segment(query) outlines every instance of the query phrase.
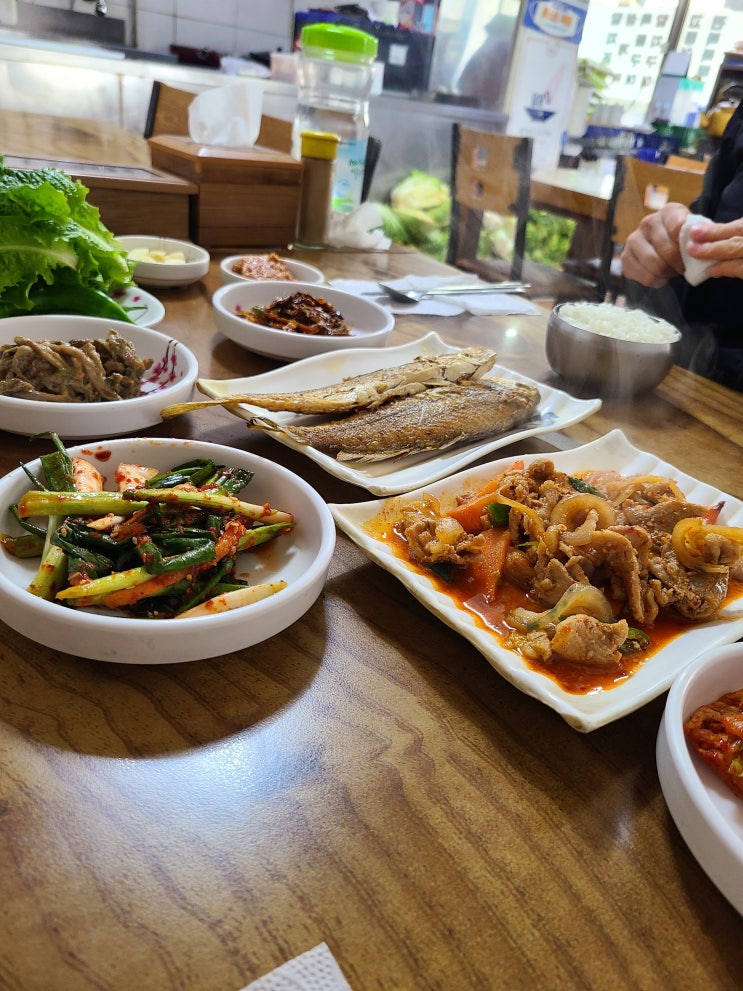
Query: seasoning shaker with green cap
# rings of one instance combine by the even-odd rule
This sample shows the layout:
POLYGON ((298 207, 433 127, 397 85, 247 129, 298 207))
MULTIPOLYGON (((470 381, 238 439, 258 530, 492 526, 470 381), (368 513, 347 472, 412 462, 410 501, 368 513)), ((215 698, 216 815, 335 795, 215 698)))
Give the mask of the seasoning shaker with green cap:
POLYGON ((374 63, 378 47, 377 38, 354 27, 331 23, 313 23, 305 26, 301 31, 298 67, 298 102, 293 133, 293 154, 301 158, 301 135, 303 131, 324 132, 337 135, 339 139, 333 185, 332 210, 348 213, 360 205, 369 130, 369 102, 372 88, 374 63))
POLYGON ((328 246, 334 169, 339 141, 338 135, 325 132, 303 131, 301 135, 301 148, 302 176, 296 238, 296 244, 301 247, 312 248, 323 248, 328 246))

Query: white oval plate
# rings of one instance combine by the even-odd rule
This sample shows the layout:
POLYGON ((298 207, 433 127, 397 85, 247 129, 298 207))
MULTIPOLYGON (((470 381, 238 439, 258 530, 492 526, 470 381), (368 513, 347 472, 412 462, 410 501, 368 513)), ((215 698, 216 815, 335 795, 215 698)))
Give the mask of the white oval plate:
MULTIPOLYGON (((278 441, 305 455, 336 477, 364 488, 376 495, 391 495, 409 490, 452 474, 474 461, 500 448, 531 436, 562 429, 584 419, 600 408, 601 400, 577 400, 568 394, 496 365, 487 375, 495 377, 501 375, 537 386, 542 396, 535 417, 527 423, 486 441, 462 445, 438 454, 433 452, 366 464, 344 463, 307 445, 301 445, 278 433, 271 434, 278 441)), ((197 385, 200 391, 213 398, 220 398, 230 394, 254 392, 289 392, 331 385, 349 377, 410 362, 419 357, 453 353, 461 349, 447 344, 433 331, 419 340, 401 345, 385 348, 383 353, 376 349, 342 350, 305 359, 261 375, 227 380, 199 379, 197 385)), ((281 424, 317 422, 318 418, 285 413, 269 413, 270 418, 281 424)), ((237 416, 246 419, 266 411, 257 406, 243 405, 229 408, 237 416)))
MULTIPOLYGON (((405 587, 436 616, 472 643, 501 675, 526 694, 539 699, 559 713, 573 727, 586 733, 636 710, 665 691, 690 661, 711 647, 732 642, 743 635, 743 596, 728 604, 714 620, 691 627, 654 654, 626 681, 608 690, 582 695, 569 693, 546 675, 529 667, 522 655, 505 648, 495 634, 478 625, 473 615, 457 607, 451 599, 394 553, 393 548, 364 527, 386 507, 397 516, 399 507, 420 498, 424 491, 438 497, 478 488, 513 462, 513 456, 485 464, 389 500, 329 506, 337 524, 369 557, 400 580, 405 587)), ((569 474, 591 468, 614 469, 622 473, 672 476, 688 500, 704 505, 726 502, 720 522, 743 527, 743 504, 663 462, 653 455, 634 448, 620 430, 614 430, 591 444, 547 455, 558 469, 569 474)), ((545 454, 523 455, 527 465, 545 454)))
POLYGON ((685 722, 699 706, 715 701, 727 692, 743 689, 743 644, 735 643, 705 653, 687 666, 670 688, 657 740, 656 757, 660 783, 671 816, 692 853, 714 884, 739 912, 743 915, 743 803, 699 757, 686 739, 683 728, 685 722))
POLYGON ((165 308, 161 301, 151 294, 136 286, 130 286, 125 289, 112 292, 111 297, 126 310, 133 321, 142 326, 154 326, 161 322, 165 315, 165 308))

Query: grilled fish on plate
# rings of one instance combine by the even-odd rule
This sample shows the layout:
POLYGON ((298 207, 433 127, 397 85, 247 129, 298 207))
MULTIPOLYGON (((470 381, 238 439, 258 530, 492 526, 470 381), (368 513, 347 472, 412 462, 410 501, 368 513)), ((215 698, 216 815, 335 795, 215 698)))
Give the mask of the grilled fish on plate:
POLYGON ((529 419, 539 403, 540 395, 537 387, 513 380, 493 378, 434 386, 418 393, 391 400, 375 408, 361 410, 348 416, 325 423, 304 426, 280 424, 264 416, 255 416, 248 421, 250 426, 284 435, 298 442, 334 454, 339 461, 353 460, 372 462, 433 450, 444 450, 454 445, 475 441, 497 434, 529 419))
POLYGON ((272 412, 290 412, 302 414, 341 413, 363 408, 372 409, 396 397, 413 395, 433 386, 469 380, 479 380, 494 364, 497 356, 495 351, 488 348, 475 346, 451 353, 421 356, 410 362, 347 378, 337 383, 314 389, 285 393, 269 393, 229 394, 216 399, 179 404, 164 408, 160 413, 164 420, 185 412, 214 405, 230 406, 241 404, 255 405, 272 412))

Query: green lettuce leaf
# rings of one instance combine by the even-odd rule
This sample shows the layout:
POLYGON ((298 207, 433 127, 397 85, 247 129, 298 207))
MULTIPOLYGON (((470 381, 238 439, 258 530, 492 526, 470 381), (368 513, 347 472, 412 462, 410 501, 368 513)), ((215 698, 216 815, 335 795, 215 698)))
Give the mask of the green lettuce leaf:
POLYGON ((30 292, 37 283, 85 286, 109 293, 132 284, 132 264, 123 248, 101 220, 99 210, 87 201, 88 190, 83 184, 58 169, 16 170, 6 166, 0 156, 0 318, 31 310, 30 292))

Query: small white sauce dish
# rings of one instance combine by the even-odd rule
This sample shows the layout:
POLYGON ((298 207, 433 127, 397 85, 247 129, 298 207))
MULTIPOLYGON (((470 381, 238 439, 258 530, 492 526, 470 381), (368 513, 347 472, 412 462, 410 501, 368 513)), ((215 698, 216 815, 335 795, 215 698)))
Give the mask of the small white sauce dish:
MULTIPOLYGON (((322 271, 312 265, 296 260, 280 256, 276 256, 287 266, 294 280, 299 282, 310 283, 318 285, 324 283, 324 275, 322 271)), ((249 278, 234 271, 233 267, 245 258, 254 256, 247 253, 239 255, 232 255, 222 260, 220 264, 221 279, 223 284, 263 281, 249 278)), ((263 253, 260 257, 267 257, 263 253)))
POLYGON ((743 688, 743 643, 737 642, 707 652, 688 665, 670 688, 657 740, 656 755, 659 778, 667 806, 678 829, 696 859, 718 889, 739 912, 743 915, 743 803, 696 753, 684 735, 684 724, 700 706, 715 701, 725 694, 743 688))
POLYGON ((198 359, 186 346, 149 327, 96 317, 65 315, 30 315, 0 319, 0 345, 12 345, 18 336, 37 341, 105 340, 112 329, 132 344, 139 359, 153 359, 153 365, 144 373, 141 395, 128 399, 93 402, 57 402, 0 395, 0 429, 27 436, 52 430, 65 439, 89 439, 135 433, 161 422, 160 410, 171 403, 185 402, 190 399, 198 374, 198 359))
POLYGON ((140 248, 152 252, 162 252, 166 254, 182 253, 186 261, 178 262, 147 260, 137 261, 133 271, 133 279, 138 285, 156 287, 176 287, 189 285, 204 277, 209 270, 210 256, 205 249, 191 242, 164 237, 141 235, 125 235, 116 238, 128 253, 140 248))
POLYGON ((212 297, 215 323, 220 332, 239 345, 255 353, 285 361, 293 361, 332 351, 354 348, 379 348, 387 346, 394 324, 394 317, 389 310, 370 300, 328 287, 299 282, 271 281, 244 282, 222 286, 212 297), (350 335, 334 336, 301 333, 272 328, 249 320, 239 314, 290 296, 298 292, 303 292, 327 301, 341 314, 351 329, 350 335))

